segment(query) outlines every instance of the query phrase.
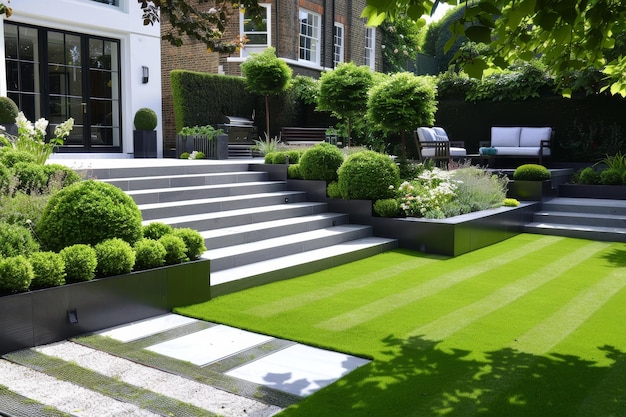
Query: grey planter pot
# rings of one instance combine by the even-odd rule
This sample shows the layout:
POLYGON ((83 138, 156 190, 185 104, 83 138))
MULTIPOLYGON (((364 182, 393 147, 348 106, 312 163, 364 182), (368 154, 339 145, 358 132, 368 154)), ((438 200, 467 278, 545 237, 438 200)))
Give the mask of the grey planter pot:
POLYGON ((510 182, 508 185, 508 190, 507 197, 514 198, 523 201, 541 201, 543 197, 554 196, 556 193, 552 186, 552 180, 540 181, 524 181, 516 180, 510 182))
POLYGON ((146 130, 134 130, 133 133, 133 140, 134 158, 157 158, 157 132, 153 130, 150 131, 146 130))
POLYGON ((85 282, 0 297, 0 354, 34 346, 55 342, 79 335, 167 313, 174 307, 202 302, 210 299, 210 263, 207 259, 192 262, 137 272, 85 282))
POLYGON ((201 135, 197 136, 176 135, 176 158, 180 158, 181 153, 191 153, 194 151, 202 151, 208 159, 228 159, 228 135, 224 134, 217 135, 215 139, 210 140, 205 136, 201 135))

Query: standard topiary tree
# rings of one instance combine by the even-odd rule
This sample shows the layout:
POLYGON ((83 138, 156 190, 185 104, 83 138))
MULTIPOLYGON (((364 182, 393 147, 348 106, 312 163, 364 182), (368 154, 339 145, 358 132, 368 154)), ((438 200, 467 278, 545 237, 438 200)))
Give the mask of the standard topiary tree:
POLYGON ((76 244, 62 249, 59 253, 64 261, 66 274, 66 282, 71 283, 89 281, 94 278, 97 265, 97 259, 96 252, 93 247, 85 244, 76 244))
POLYGON ((299 166, 300 173, 305 180, 318 180, 333 181, 337 179, 337 170, 344 161, 343 153, 335 146, 325 142, 316 145, 305 152, 300 159, 299 166))
POLYGON ((330 111, 338 118, 346 121, 347 127, 347 145, 351 146, 351 140, 352 120, 358 115, 362 114, 367 105, 369 88, 372 86, 372 73, 369 67, 365 66, 358 66, 352 62, 339 64, 334 70, 323 72, 320 79, 320 89, 318 97, 318 109, 330 111))
POLYGON ((524 164, 515 169, 513 176, 513 180, 538 181, 542 181, 547 180, 551 178, 551 174, 549 170, 545 167, 541 165, 537 164, 524 164))
POLYGON ((61 190, 50 199, 36 228, 36 232, 47 249, 57 251, 71 245, 81 243, 93 245, 111 238, 120 238, 132 245, 142 237, 142 220, 141 213, 134 201, 120 189, 110 184, 93 180, 87 180, 72 185, 61 190))
POLYGON ((141 108, 135 113, 134 120, 134 125, 136 130, 145 130, 150 131, 155 129, 158 123, 158 119, 157 115, 155 111, 149 108, 141 108))
POLYGON ((131 272, 135 263, 135 253, 131 245, 127 242, 118 238, 107 239, 99 243, 94 247, 97 259, 96 275, 102 277, 124 274, 131 272))
POLYGON ((288 88, 292 75, 292 70, 284 61, 276 57, 274 47, 269 47, 261 53, 251 55, 245 62, 241 64, 241 71, 246 80, 246 89, 251 92, 265 96, 266 126, 266 141, 270 142, 269 95, 279 94, 288 88))
POLYGON ((406 131, 414 130, 420 126, 431 126, 434 122, 434 114, 436 110, 435 86, 424 77, 418 77, 407 72, 394 74, 385 81, 375 86, 371 90, 368 102, 368 118, 378 125, 386 132, 400 132, 402 139, 402 158, 406 160, 406 131))
POLYGON ((51 252, 34 252, 29 258, 34 274, 30 287, 32 289, 37 289, 46 288, 64 285, 66 281, 65 262, 64 264, 63 258, 59 253, 51 252))
POLYGON ((394 191, 399 184, 400 180, 399 169, 393 160, 388 156, 372 151, 363 151, 350 155, 338 170, 338 185, 342 198, 347 199, 361 199, 376 200, 390 198, 394 198, 394 191))

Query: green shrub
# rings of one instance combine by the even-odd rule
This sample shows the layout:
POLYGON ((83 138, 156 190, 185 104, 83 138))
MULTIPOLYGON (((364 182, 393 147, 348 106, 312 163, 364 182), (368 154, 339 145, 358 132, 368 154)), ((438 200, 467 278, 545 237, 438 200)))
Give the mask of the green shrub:
POLYGON ((10 224, 29 225, 37 224, 51 195, 47 194, 33 195, 29 195, 19 192, 11 196, 4 196, 0 195, 0 207, 3 207, 0 211, 0 223, 4 222, 10 224))
POLYGON ((166 265, 170 265, 177 264, 184 262, 188 260, 186 253, 187 249, 185 243, 182 238, 179 237, 172 234, 168 234, 161 237, 158 241, 162 244, 166 251, 165 260, 166 265))
POLYGON ((156 240, 160 239, 163 235, 169 234, 173 232, 173 227, 167 224, 160 222, 152 222, 142 227, 143 237, 149 239, 156 240))
POLYGON ((59 164, 47 164, 43 166, 44 172, 47 178, 47 183, 48 187, 53 188, 63 188, 78 182, 83 181, 81 177, 77 172, 70 168, 66 166, 59 164))
POLYGON ((25 162, 36 163, 35 157, 29 153, 24 151, 20 151, 9 147, 2 147, 0 150, 0 163, 1 163, 8 168, 12 168, 16 163, 21 162, 25 162))
POLYGON ((25 256, 19 255, 20 256, 9 257, 4 259, 0 259, 0 293, 9 294, 27 291, 29 288, 34 275, 32 266, 25 256))
POLYGON ((505 198, 503 204, 506 207, 517 207, 521 204, 520 203, 517 199, 509 198, 505 198))
POLYGON ((375 213, 381 217, 392 218, 400 216, 402 212, 401 208, 397 200, 392 198, 377 200, 374 204, 373 208, 375 213))
POLYGON ((595 169, 591 167, 587 167, 582 170, 579 175, 579 182, 582 184, 591 185, 595 185, 600 184, 600 175, 595 169))
POLYGON ((204 239, 201 234, 197 231, 193 229, 189 228, 178 228, 174 230, 173 235, 181 238, 185 244, 186 248, 185 254, 188 259, 193 260, 198 259, 207 249, 204 242, 204 239))
POLYGON ((8 188, 11 181, 12 176, 10 170, 4 165, 0 163, 0 194, 4 194, 8 193, 8 188))
POLYGON ((537 164, 525 164, 520 166, 514 171, 513 176, 513 180, 538 181, 542 181, 550 179, 551 177, 550 171, 545 167, 541 165, 537 164))
POLYGON ((188 152, 185 152, 181 153, 181 154, 179 158, 182 159, 189 159, 190 155, 188 152))
POLYGON ((300 165, 298 164, 292 164, 294 165, 289 165, 287 169, 288 178, 295 179, 302 179, 302 175, 300 169, 300 165))
POLYGON ((328 182, 326 193, 329 198, 332 198, 337 199, 341 198, 341 193, 339 187, 339 185, 337 181, 333 181, 329 183, 328 182))
POLYGON ((264 154, 264 163, 267 164, 273 164, 274 156, 276 152, 272 151, 264 154))
POLYGON ((299 163, 302 153, 303 152, 295 150, 291 150, 286 152, 289 160, 289 165, 295 164, 299 164, 299 163))
POLYGON ((392 159, 385 155, 372 151, 362 151, 349 156, 341 166, 338 171, 338 183, 342 198, 347 199, 363 199, 376 200, 390 198, 394 197, 394 188, 398 186, 400 180, 399 169, 392 159))
POLYGON ((39 193, 47 186, 48 181, 48 177, 45 172, 43 166, 39 164, 28 162, 18 162, 12 166, 13 175, 17 181, 17 189, 22 191, 28 194, 39 193))
POLYGON ((32 253, 39 251, 39 245, 33 236, 30 230, 23 226, 15 224, 0 223, 0 257, 8 257, 20 255, 28 256, 32 253))
POLYGON ((307 150, 302 156, 299 163, 302 177, 307 180, 318 180, 333 181, 337 179, 337 171, 345 159, 340 149, 333 145, 323 142, 307 150))
POLYGON ((600 172, 600 183, 604 185, 622 185, 622 179, 623 171, 615 168, 610 168, 600 172))
POLYGON ((15 123, 19 112, 19 109, 17 105, 13 100, 8 97, 0 97, 0 124, 6 124, 15 123))
POLYGON ((141 270, 160 267, 164 265, 165 261, 166 251, 162 244, 155 240, 144 238, 135 243, 133 248, 135 252, 135 270, 141 270))
POLYGON ((153 130, 157 127, 158 119, 157 114, 152 109, 148 108, 141 108, 135 113, 134 120, 134 125, 136 130, 153 130))
POLYGON ((92 180, 76 183, 59 191, 50 199, 36 228, 37 234, 48 249, 58 251, 67 246, 79 243, 94 245, 107 239, 114 238, 121 238, 132 245, 142 237, 142 220, 140 211, 132 198, 113 185, 92 180))
POLYGON ((78 282, 89 281, 94 278, 97 265, 97 256, 94 248, 85 244, 77 244, 66 247, 59 252, 65 264, 66 280, 67 283, 74 283, 78 282))
POLYGON ((285 164, 287 163, 288 153, 285 151, 277 151, 279 152, 274 152, 270 155, 272 155, 272 164, 285 164))
POLYGON ((626 184, 626 171, 624 171, 622 177, 622 182, 625 186, 626 184))
POLYGON ((64 285, 66 281, 65 262, 64 264, 63 258, 59 253, 51 252, 36 252, 31 255, 29 259, 32 266, 34 275, 30 287, 32 289, 37 289, 46 288, 64 285))
POLYGON ((96 244, 94 248, 96 252, 97 261, 96 274, 99 276, 104 277, 123 274, 131 272, 135 263, 135 253, 129 243, 119 238, 111 238, 96 244))

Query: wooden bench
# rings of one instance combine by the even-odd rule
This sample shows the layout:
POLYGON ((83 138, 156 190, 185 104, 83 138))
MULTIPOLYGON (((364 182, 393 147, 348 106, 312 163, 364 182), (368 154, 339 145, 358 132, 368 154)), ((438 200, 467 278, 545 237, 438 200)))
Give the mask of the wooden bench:
POLYGON ((281 127, 281 141, 288 145, 314 145, 325 141, 327 128, 321 127, 309 127, 305 128, 301 127, 281 127))

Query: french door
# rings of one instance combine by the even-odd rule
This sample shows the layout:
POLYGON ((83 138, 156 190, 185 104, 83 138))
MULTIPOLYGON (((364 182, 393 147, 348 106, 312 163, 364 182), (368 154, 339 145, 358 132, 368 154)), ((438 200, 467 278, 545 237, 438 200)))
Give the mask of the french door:
POLYGON ((8 94, 32 122, 42 116, 50 121, 50 136, 56 125, 73 116, 75 122, 74 128, 59 152, 122 152, 120 93, 120 60, 119 41, 100 37, 5 22, 5 42, 8 94))

